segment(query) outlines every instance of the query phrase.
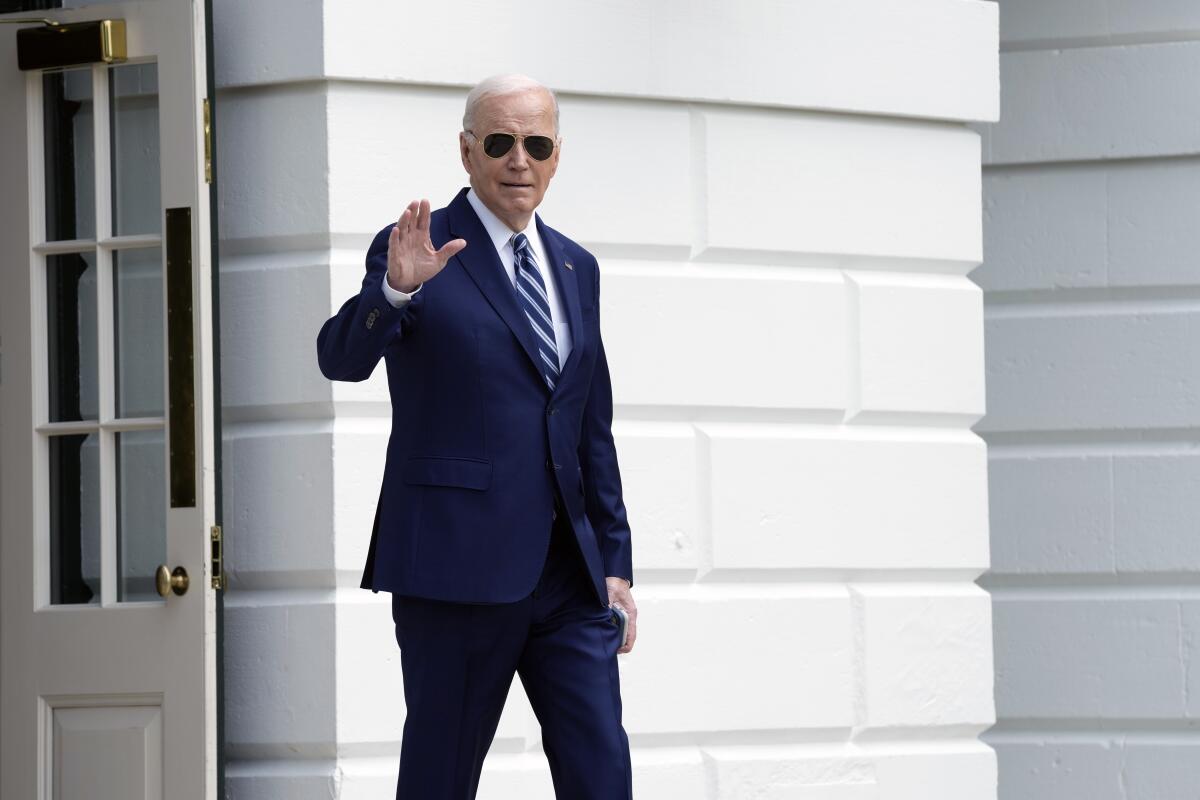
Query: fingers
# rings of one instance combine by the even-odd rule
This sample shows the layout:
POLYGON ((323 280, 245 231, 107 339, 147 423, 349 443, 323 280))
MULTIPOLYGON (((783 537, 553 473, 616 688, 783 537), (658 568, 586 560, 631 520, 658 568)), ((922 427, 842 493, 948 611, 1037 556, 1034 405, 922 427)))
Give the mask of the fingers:
POLYGON ((407 222, 402 232, 405 237, 412 235, 416 227, 417 218, 419 211, 419 201, 414 200, 408 206, 405 211, 403 216, 407 222))
POLYGON ((427 198, 410 202, 389 234, 389 261, 402 262, 407 265, 414 265, 418 277, 435 274, 451 258, 467 246, 466 239, 452 239, 435 251, 430 240, 431 207, 427 198), (436 267, 430 263, 432 257, 438 262, 436 267))
POLYGON ((414 221, 417 211, 417 201, 412 201, 400 216, 393 230, 397 231, 399 239, 406 239, 410 235, 414 225, 414 221))
POLYGON ((431 213, 430 208, 430 202, 426 199, 422 199, 419 203, 416 224, 417 231, 426 232, 429 230, 431 213))
POLYGON ((397 223, 400 239, 406 239, 411 235, 427 235, 430 226, 431 206, 427 199, 412 201, 401 215, 397 223))
POLYGON ((467 246, 466 240, 460 238, 446 242, 436 253, 439 261, 443 264, 467 246))
POLYGON ((402 252, 411 248, 414 237, 414 231, 417 226, 417 218, 421 209, 419 201, 414 200, 404 210, 389 235, 389 262, 398 262, 403 259, 402 252))
POLYGON ((637 613, 635 607, 633 610, 629 612, 630 617, 626 634, 626 639, 622 647, 617 651, 620 653, 627 653, 631 651, 634 645, 636 638, 636 621, 637 613))
POLYGON ((400 241, 407 238, 411 224, 411 204, 400 216, 396 224, 393 228, 396 243, 399 244, 400 241))
POLYGON ((609 583, 609 605, 619 605, 625 610, 629 617, 625 639, 618 648, 617 652, 623 654, 631 651, 636 640, 637 608, 633 601, 632 594, 622 581, 620 587, 609 583))

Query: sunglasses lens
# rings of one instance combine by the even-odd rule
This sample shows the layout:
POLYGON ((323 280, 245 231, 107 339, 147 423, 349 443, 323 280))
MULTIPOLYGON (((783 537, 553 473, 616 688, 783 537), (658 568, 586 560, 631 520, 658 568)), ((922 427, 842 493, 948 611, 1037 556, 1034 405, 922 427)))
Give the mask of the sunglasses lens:
POLYGON ((509 134, 503 133, 493 133, 488 135, 483 139, 484 151, 489 157, 498 158, 504 155, 511 149, 515 142, 515 137, 509 134))
POLYGON ((524 147, 529 156, 536 160, 541 161, 548 159, 551 155, 554 147, 554 143, 552 139, 545 136, 535 135, 524 138, 524 147))
MULTIPOLYGON (((510 152, 516 141, 514 135, 505 133, 491 133, 484 137, 483 142, 484 153, 492 158, 499 158, 510 152)), ((538 135, 524 137, 523 143, 526 153, 532 158, 539 161, 546 160, 553 154, 554 142, 550 137, 538 135)))

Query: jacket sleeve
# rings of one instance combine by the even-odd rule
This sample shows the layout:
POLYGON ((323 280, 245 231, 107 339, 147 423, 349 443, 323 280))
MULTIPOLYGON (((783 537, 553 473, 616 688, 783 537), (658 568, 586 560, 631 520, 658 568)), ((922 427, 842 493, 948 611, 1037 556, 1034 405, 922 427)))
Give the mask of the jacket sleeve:
MULTIPOLYGON (((605 577, 623 577, 633 585, 631 537, 623 495, 616 450, 611 429, 613 410, 611 383, 603 342, 601 337, 584 411, 579 451, 587 515, 600 541, 605 577)), ((596 318, 599 325, 599 267, 595 271, 595 286, 596 318)))
POLYGON ((323 324, 317 336, 318 365, 323 375, 330 380, 361 381, 369 377, 388 346, 402 337, 416 321, 424 294, 416 291, 409 302, 398 308, 391 303, 383 292, 382 284, 387 268, 387 246, 392 224, 377 234, 367 251, 365 262, 366 272, 359 292, 345 301, 337 313, 323 324))

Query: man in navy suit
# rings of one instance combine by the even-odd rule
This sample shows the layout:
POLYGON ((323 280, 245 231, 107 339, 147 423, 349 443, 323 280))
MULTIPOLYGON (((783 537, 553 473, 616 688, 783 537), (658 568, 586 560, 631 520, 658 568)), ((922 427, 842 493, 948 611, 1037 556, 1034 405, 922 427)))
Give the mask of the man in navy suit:
POLYGON ((401 657, 406 708, 397 792, 399 800, 467 800, 473 797, 514 674, 518 674, 538 719, 557 797, 575 800, 632 798, 629 744, 622 723, 617 654, 631 651, 636 635, 631 542, 612 431, 612 388, 599 325, 599 272, 595 257, 535 215, 561 157, 557 102, 551 90, 524 76, 505 75, 482 81, 469 93, 458 145, 471 184, 440 210, 414 200, 395 223, 378 232, 367 252, 363 286, 323 326, 317 338, 319 369, 330 380, 362 381, 384 358, 392 401, 392 428, 362 588, 392 592, 392 611, 401 657), (620 642, 618 617, 609 606, 620 606, 630 616, 626 637, 620 642))

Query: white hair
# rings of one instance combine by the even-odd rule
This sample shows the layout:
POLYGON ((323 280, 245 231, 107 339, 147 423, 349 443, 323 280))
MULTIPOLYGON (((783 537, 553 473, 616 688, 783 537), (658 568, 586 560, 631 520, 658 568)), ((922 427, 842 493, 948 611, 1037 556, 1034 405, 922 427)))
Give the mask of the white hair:
POLYGON ((474 86, 467 95, 463 120, 463 130, 471 130, 476 110, 480 102, 487 97, 508 95, 533 90, 542 90, 548 93, 553 103, 555 131, 556 136, 559 130, 559 109, 557 99, 553 91, 538 81, 526 75, 517 73, 497 74, 484 79, 474 86))

